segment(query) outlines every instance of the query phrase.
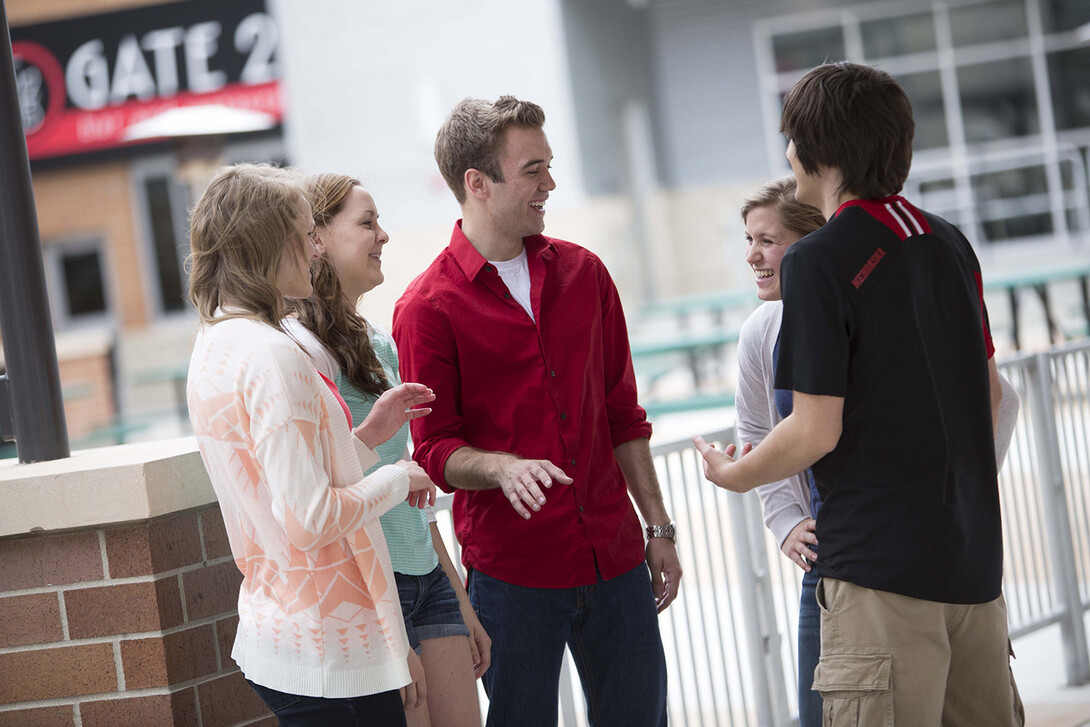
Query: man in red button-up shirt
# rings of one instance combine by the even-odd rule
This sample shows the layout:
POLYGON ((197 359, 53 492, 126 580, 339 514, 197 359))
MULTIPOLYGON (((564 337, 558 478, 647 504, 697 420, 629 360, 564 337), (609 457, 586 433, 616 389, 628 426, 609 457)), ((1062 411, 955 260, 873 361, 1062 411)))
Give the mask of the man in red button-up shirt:
POLYGON ((537 105, 502 96, 496 103, 467 99, 454 108, 437 137, 435 158, 462 208, 463 218, 455 225, 449 245, 408 289, 395 308, 394 328, 404 380, 425 383, 437 393, 432 413, 411 423, 416 459, 443 490, 455 492, 454 521, 469 576, 470 598, 493 642, 491 667, 484 677, 490 700, 488 724, 556 725, 558 677, 565 643, 575 657, 594 724, 659 725, 666 724, 666 672, 656 615, 675 598, 681 575, 670 519, 663 504, 648 445, 651 428, 637 398, 625 320, 616 288, 600 259, 579 245, 543 236, 545 203, 555 184, 549 170, 552 156, 543 128, 544 114, 537 105), (645 548, 631 493, 652 534, 645 548))

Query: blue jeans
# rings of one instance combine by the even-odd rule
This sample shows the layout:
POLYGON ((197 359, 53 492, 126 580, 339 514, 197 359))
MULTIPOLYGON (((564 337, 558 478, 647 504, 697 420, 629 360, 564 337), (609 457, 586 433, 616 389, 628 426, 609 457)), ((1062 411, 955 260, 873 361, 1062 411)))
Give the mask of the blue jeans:
POLYGON ((595 585, 561 589, 530 588, 508 584, 477 571, 469 572, 469 598, 492 642, 491 665, 483 678, 489 701, 487 726, 555 727, 558 720, 558 685, 565 644, 573 655, 586 700, 590 726, 663 727, 667 724, 666 666, 648 568, 644 564, 607 582, 599 576, 595 585))
POLYGON ((399 691, 395 690, 353 698, 324 698, 288 694, 259 685, 247 680, 247 682, 277 717, 279 727, 406 727, 406 722, 399 691))
POLYGON ((798 632, 798 687, 799 727, 822 727, 822 698, 820 693, 812 690, 814 672, 819 660, 820 652, 820 628, 821 614, 816 598, 816 589, 819 578, 814 570, 803 575, 799 613, 798 632))

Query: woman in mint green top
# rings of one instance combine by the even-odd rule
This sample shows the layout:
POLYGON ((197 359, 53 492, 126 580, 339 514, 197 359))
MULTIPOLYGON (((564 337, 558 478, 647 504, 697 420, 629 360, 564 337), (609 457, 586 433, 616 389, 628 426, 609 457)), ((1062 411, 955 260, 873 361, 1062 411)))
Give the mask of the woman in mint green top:
MULTIPOLYGON (((296 319, 287 321, 288 328, 310 354, 318 370, 336 383, 354 422, 363 421, 383 392, 399 384, 397 351, 393 339, 360 316, 355 306, 362 295, 382 283, 381 257, 388 237, 379 224, 376 203, 355 178, 327 173, 309 179, 308 191, 322 251, 314 275, 314 296, 294 304, 296 319)), ((414 682, 405 696, 408 725, 481 725, 475 680, 488 668, 490 641, 476 616, 442 540, 430 508, 419 509, 403 501, 380 518, 397 583, 412 652, 408 659, 414 682)), ((389 440, 375 448, 381 459, 379 466, 408 458, 408 424, 389 440)))
MULTIPOLYGON (((393 570, 397 573, 416 576, 424 576, 432 572, 439 565, 438 556, 433 545, 427 511, 402 502, 379 518, 388 544, 393 570)), ((370 343, 381 364, 390 387, 401 384, 398 372, 398 360, 394 341, 390 335, 372 326, 370 343)), ((334 380, 350 410, 354 422, 362 422, 377 401, 375 397, 354 387, 345 372, 341 371, 334 380)), ((409 436, 407 423, 389 440, 375 448, 381 459, 375 467, 405 459, 409 436)))

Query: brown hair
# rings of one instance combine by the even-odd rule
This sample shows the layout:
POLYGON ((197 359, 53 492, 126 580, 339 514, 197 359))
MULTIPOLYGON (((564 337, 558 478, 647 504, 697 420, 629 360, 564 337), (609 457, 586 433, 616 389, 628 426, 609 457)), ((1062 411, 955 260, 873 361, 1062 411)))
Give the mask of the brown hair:
POLYGON ((885 72, 860 64, 841 62, 818 66, 807 73, 785 96, 780 131, 795 144, 795 152, 799 162, 807 173, 816 174, 820 165, 840 170, 842 182, 839 192, 848 191, 867 199, 876 199, 894 194, 902 189, 911 165, 914 124, 910 100, 901 86, 885 72))
POLYGON ((304 179, 299 173, 265 164, 241 164, 221 169, 213 178, 192 210, 190 221, 189 296, 204 323, 213 323, 220 319, 244 317, 258 320, 281 329, 285 300, 275 283, 278 267, 283 254, 304 255, 306 242, 298 229, 298 223, 307 212, 304 179), (242 310, 215 319, 215 311, 224 304, 242 310))
POLYGON ((788 176, 764 184, 744 200, 741 209, 741 216, 744 224, 750 212, 757 208, 770 207, 775 210, 782 225, 787 229, 801 236, 805 236, 823 226, 826 221, 821 211, 816 208, 798 201, 795 196, 797 184, 793 177, 788 176))
MULTIPOLYGON (((306 299, 288 301, 288 309, 296 314, 301 323, 323 343, 337 361, 348 380, 356 389, 377 397, 391 387, 382 365, 370 342, 371 327, 346 298, 334 267, 324 252, 316 264, 312 296, 306 299)), ((362 186, 356 178, 337 174, 321 174, 310 178, 307 184, 307 196, 312 206, 315 224, 320 228, 327 227, 342 209, 349 194, 354 187, 362 186)))
POLYGON ((468 169, 477 169, 495 182, 504 183, 504 179, 499 161, 503 132, 512 125, 541 129, 545 121, 544 110, 536 104, 505 95, 493 103, 482 99, 467 98, 458 103, 450 113, 437 134, 434 152, 441 173, 460 204, 465 202, 464 176, 468 169))

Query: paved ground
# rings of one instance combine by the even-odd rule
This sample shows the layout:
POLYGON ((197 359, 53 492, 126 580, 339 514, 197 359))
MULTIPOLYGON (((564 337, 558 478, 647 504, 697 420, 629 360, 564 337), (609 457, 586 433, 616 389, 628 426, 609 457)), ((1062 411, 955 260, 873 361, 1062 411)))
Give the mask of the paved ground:
POLYGON ((1065 687, 1064 657, 1058 625, 1022 638, 1013 643, 1016 654, 1013 669, 1026 709, 1027 727, 1082 727, 1090 724, 1090 685, 1075 687, 1065 687))

